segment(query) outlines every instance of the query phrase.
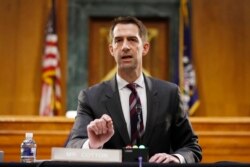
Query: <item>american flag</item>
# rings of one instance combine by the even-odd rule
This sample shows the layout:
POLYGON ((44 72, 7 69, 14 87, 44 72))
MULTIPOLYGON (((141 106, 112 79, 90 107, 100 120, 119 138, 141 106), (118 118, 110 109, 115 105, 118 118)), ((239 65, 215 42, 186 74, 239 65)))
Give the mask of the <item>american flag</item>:
POLYGON ((58 37, 55 31, 55 15, 54 6, 52 6, 52 10, 49 19, 48 23, 47 28, 45 43, 45 47, 42 62, 42 89, 41 94, 40 107, 39 114, 42 116, 53 116, 58 114, 62 108, 61 99, 61 80, 60 59, 60 55, 58 49, 58 37))

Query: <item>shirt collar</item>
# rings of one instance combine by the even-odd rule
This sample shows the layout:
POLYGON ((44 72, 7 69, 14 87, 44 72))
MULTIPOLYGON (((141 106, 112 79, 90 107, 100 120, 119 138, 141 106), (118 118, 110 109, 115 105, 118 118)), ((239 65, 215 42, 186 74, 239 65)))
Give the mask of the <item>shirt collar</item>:
MULTIPOLYGON (((124 89, 122 88, 126 87, 127 83, 128 85, 129 83, 118 75, 118 74, 117 72, 116 76, 118 87, 119 90, 124 89)), ((141 74, 136 80, 134 83, 135 83, 140 87, 145 88, 144 78, 142 72, 141 74)))

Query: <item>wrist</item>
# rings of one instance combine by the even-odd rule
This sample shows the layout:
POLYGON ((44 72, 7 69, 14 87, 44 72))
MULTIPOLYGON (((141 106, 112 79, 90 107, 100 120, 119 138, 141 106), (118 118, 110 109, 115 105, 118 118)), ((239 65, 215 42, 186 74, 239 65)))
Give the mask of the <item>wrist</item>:
POLYGON ((180 154, 172 154, 172 156, 176 157, 179 161, 181 164, 182 164, 186 163, 184 157, 180 154))
POLYGON ((88 143, 90 149, 100 149, 104 146, 100 145, 99 147, 99 145, 95 145, 91 144, 91 142, 88 143))

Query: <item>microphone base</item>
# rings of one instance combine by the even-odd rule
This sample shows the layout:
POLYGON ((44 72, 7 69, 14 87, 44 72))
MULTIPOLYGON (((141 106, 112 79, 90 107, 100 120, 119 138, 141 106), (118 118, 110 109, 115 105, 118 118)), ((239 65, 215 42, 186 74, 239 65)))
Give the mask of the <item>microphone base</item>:
POLYGON ((122 161, 125 162, 137 162, 139 161, 139 157, 143 158, 142 159, 142 162, 148 162, 149 157, 148 152, 148 148, 142 148, 144 149, 136 148, 123 148, 122 151, 122 161))

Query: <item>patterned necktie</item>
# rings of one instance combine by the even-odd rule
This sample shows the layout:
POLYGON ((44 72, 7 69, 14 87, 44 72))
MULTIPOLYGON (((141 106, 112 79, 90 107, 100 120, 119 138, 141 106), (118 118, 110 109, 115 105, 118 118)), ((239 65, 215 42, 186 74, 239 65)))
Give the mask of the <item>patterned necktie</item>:
POLYGON ((141 138, 143 134, 144 130, 143 119, 142 115, 142 111, 141 102, 136 90, 136 86, 138 86, 134 83, 131 83, 127 85, 127 89, 128 87, 131 91, 131 93, 129 99, 130 114, 131 130, 131 144, 134 145, 136 144, 139 145, 141 144, 141 138))

